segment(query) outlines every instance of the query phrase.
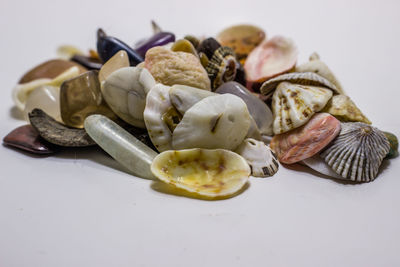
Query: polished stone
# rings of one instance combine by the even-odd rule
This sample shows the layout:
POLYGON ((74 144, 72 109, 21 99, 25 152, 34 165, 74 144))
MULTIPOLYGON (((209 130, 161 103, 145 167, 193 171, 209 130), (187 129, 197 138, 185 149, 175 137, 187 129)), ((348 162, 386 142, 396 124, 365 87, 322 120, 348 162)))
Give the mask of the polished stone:
POLYGON ((104 64, 100 70, 99 75, 99 80, 101 85, 107 78, 107 77, 115 71, 121 68, 127 67, 131 66, 129 64, 129 59, 128 55, 125 50, 120 50, 104 64))
POLYGON ((44 85, 37 88, 33 90, 31 94, 28 97, 26 101, 25 108, 23 112, 24 114, 24 118, 29 122, 29 118, 28 114, 35 108, 39 108, 48 114, 56 120, 62 122, 60 110, 60 88, 58 87, 48 85, 44 85))

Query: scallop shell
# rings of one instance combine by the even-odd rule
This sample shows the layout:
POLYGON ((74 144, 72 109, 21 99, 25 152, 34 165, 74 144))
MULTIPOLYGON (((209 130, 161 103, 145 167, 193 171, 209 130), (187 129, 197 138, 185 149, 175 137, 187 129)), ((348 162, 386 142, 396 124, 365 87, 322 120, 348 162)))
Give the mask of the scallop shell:
POLYGON ((146 103, 143 115, 145 124, 149 134, 150 138, 157 150, 161 152, 163 151, 172 149, 172 132, 165 121, 163 119, 163 115, 168 112, 169 109, 171 109, 172 105, 170 101, 169 93, 170 87, 160 84, 156 84, 150 91, 147 95, 146 99, 146 103))
POLYGON ((241 189, 248 181, 250 174, 250 168, 245 159, 237 154, 233 152, 221 149, 211 150, 196 148, 192 149, 177 151, 167 151, 156 156, 151 165, 151 170, 155 176, 164 182, 170 184, 187 191, 206 197, 220 197, 233 195, 241 189))
POLYGON ((265 145, 264 142, 255 140, 251 138, 248 138, 243 141, 243 143, 234 151, 245 158, 251 169, 251 175, 257 177, 265 177, 272 176, 278 171, 279 165, 276 156, 269 146, 265 145))
POLYGON ((384 157, 386 156, 390 149, 389 141, 380 130, 364 123, 356 122, 351 122, 349 123, 342 123, 340 135, 321 153, 321 156, 333 170, 345 179, 357 182, 369 182, 374 180, 378 173, 379 167, 384 157))
POLYGON ((371 124, 371 121, 366 117, 349 97, 345 95, 334 95, 323 110, 331 114, 340 120, 346 122, 361 122, 371 124))
POLYGON ((291 70, 296 64, 298 53, 298 49, 292 40, 288 38, 280 36, 276 36, 265 41, 252 50, 245 61, 244 68, 246 72, 247 80, 250 82, 263 82, 273 77, 291 70))
POLYGON ((313 72, 325 78, 329 81, 336 86, 337 91, 342 94, 344 94, 343 88, 342 87, 340 83, 333 73, 326 64, 322 61, 321 61, 319 56, 315 51, 310 57, 308 62, 298 66, 296 66, 295 71, 296 72, 313 72))
POLYGON ((332 91, 329 89, 321 87, 297 85, 286 82, 281 82, 274 93, 272 100, 272 109, 274 117, 273 130, 275 134, 280 134, 304 125, 313 115, 315 113, 323 109, 327 102, 332 96, 332 91))
POLYGON ((221 85, 226 82, 233 81, 236 76, 236 72, 238 64, 236 57, 232 49, 228 47, 219 47, 214 53, 211 59, 209 61, 206 70, 210 79, 213 89, 217 88, 221 85))
POLYGON ((389 132, 384 131, 383 133, 386 137, 388 140, 390 145, 390 149, 388 153, 385 158, 387 158, 389 159, 397 157, 399 153, 398 152, 398 145, 399 147, 397 136, 389 132))
POLYGON ((267 95, 273 92, 276 88, 281 82, 290 82, 294 84, 308 85, 315 86, 326 87, 332 90, 336 93, 340 93, 339 92, 336 87, 336 86, 323 77, 315 73, 311 72, 304 73, 289 73, 281 75, 264 82, 260 88, 260 92, 264 95, 267 95))
POLYGON ((210 148, 208 149, 221 148, 231 150, 235 149, 244 139, 250 127, 250 115, 244 101, 235 95, 227 94, 223 95, 211 96, 200 101, 186 111, 181 121, 173 132, 173 136, 172 145, 174 149, 199 148, 210 148))

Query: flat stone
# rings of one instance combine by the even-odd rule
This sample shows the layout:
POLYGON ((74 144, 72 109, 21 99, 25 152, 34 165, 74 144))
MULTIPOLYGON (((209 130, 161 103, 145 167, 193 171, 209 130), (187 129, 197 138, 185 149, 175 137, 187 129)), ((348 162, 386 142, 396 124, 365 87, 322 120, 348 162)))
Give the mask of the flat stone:
POLYGON ((30 125, 25 125, 17 128, 12 131, 6 136, 4 137, 3 142, 6 145, 36 154, 50 154, 54 153, 58 150, 57 147, 49 143, 42 139, 36 130, 30 125))

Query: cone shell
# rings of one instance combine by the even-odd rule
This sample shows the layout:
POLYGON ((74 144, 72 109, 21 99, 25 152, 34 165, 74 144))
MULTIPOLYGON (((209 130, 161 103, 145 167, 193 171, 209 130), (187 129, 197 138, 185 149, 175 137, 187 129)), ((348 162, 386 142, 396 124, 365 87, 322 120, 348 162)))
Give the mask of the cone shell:
POLYGON ((356 122, 350 122, 348 123, 342 123, 340 135, 321 153, 321 156, 329 166, 344 179, 356 182, 369 182, 375 179, 382 161, 389 151, 390 147, 388 140, 380 130, 364 123, 356 122))
POLYGON ((326 104, 332 96, 332 91, 326 88, 321 87, 297 85, 286 82, 281 82, 277 88, 273 96, 272 103, 272 108, 274 117, 273 130, 275 134, 280 134, 304 125, 314 114, 324 108, 326 104))
POLYGON ((265 145, 265 143, 251 138, 246 138, 243 142, 236 150, 235 152, 245 158, 249 165, 251 169, 251 175, 257 177, 265 177, 272 176, 278 171, 279 165, 276 156, 272 151, 269 146, 265 145))
POLYGON ((272 138, 270 145, 271 147, 276 153, 280 162, 287 164, 292 164, 313 156, 316 154, 329 144, 339 133, 341 128, 340 122, 333 116, 327 113, 317 113, 303 126, 285 133, 276 135, 272 138))
POLYGON ((201 196, 214 198, 215 197, 229 196, 239 191, 247 183, 250 173, 250 168, 245 159, 237 154, 227 150, 220 149, 212 150, 195 148, 186 150, 174 151, 167 151, 156 156, 151 165, 151 170, 155 176, 162 181, 187 191, 195 193, 201 196))
POLYGON ((345 95, 334 95, 323 110, 331 114, 340 120, 346 122, 361 122, 371 124, 371 121, 366 117, 349 97, 345 95))

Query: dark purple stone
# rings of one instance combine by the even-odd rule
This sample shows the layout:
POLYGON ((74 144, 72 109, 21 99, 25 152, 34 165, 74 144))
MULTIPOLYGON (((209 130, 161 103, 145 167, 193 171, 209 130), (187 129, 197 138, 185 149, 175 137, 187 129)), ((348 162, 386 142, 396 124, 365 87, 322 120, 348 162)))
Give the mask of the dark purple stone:
POLYGON ((56 152, 57 148, 53 145, 48 143, 48 142, 41 138, 37 131, 30 125, 25 125, 15 129, 9 133, 5 138, 4 136, 3 143, 6 145, 36 154, 51 154, 56 152))
POLYGON ((162 46, 171 42, 175 42, 175 36, 173 33, 165 32, 158 32, 148 39, 142 42, 140 42, 140 44, 135 47, 135 51, 141 56, 144 58, 147 51, 153 47, 160 46, 162 46))

